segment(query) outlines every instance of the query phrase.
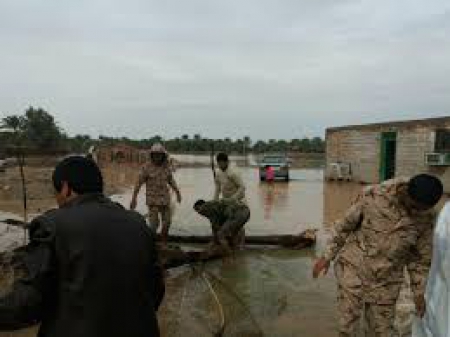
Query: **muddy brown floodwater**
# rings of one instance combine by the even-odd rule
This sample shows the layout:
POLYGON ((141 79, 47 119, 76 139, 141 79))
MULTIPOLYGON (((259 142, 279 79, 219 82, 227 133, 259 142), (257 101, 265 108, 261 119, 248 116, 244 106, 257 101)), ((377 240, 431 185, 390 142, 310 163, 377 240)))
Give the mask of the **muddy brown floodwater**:
MULTIPOLYGON (((223 266, 221 262, 208 263, 205 270, 220 278, 212 280, 219 297, 223 303, 227 325, 224 336, 258 336, 261 330, 264 336, 304 336, 329 337, 336 336, 336 305, 335 284, 332 274, 318 281, 314 281, 311 276, 311 267, 317 251, 323 246, 325 235, 323 223, 330 223, 342 214, 362 186, 350 184, 324 184, 322 170, 293 170, 291 183, 279 182, 272 185, 259 182, 257 169, 240 169, 247 186, 247 199, 252 212, 251 218, 245 229, 248 234, 271 234, 298 233, 308 228, 319 228, 318 247, 298 252, 279 250, 257 251, 240 253, 232 266, 223 266)), ((167 296, 160 314, 162 331, 164 336, 212 336, 219 325, 219 315, 211 294, 201 276, 187 268, 171 274, 167 296)), ((183 202, 177 206, 171 232, 182 234, 201 234, 211 232, 208 222, 192 211, 192 205, 199 198, 210 199, 213 194, 213 182, 211 169, 183 169, 175 173, 183 194, 183 202)), ((113 197, 126 205, 130 199, 130 192, 113 197)), ((142 195, 138 209, 144 214, 146 209, 142 195)))
MULTIPOLYGON (((293 170, 291 183, 280 182, 270 185, 259 182, 257 168, 241 168, 241 173, 247 186, 247 199, 252 212, 252 217, 246 228, 248 234, 285 234, 297 233, 309 228, 317 228, 319 232, 317 246, 313 249, 298 251, 276 250, 257 250, 240 252, 233 264, 225 266, 220 262, 212 262, 194 271, 190 268, 182 268, 170 272, 168 279, 168 288, 164 302, 159 314, 162 336, 204 337, 213 336, 219 326, 220 318, 218 309, 204 276, 209 280, 222 304, 226 320, 225 336, 270 336, 277 337, 300 336, 329 337, 337 336, 336 327, 336 284, 331 272, 324 278, 316 281, 311 278, 311 268, 316 255, 323 247, 326 236, 326 227, 343 214, 352 200, 361 189, 361 185, 348 183, 324 183, 322 170, 293 170)), ((211 169, 203 168, 177 170, 176 177, 183 195, 183 202, 176 206, 171 232, 181 234, 204 234, 210 232, 209 223, 192 211, 192 204, 199 198, 210 199, 213 194, 213 181, 211 169)), ((130 202, 131 188, 124 193, 112 197, 127 206, 130 202)), ((34 336, 34 330, 9 334, 0 333, 0 337, 13 336, 34 336)), ((145 215, 144 195, 142 190, 138 208, 145 215)))

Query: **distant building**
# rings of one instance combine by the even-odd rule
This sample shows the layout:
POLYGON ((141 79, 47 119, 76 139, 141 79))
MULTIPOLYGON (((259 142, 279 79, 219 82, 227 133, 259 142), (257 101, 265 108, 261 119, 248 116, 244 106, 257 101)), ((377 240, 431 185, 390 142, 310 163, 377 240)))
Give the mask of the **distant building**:
POLYGON ((326 134, 327 147, 326 154, 327 161, 326 178, 334 178, 337 167, 342 167, 350 170, 351 180, 366 183, 377 183, 397 176, 410 176, 420 173, 429 173, 440 177, 444 183, 446 192, 450 194, 450 117, 443 117, 418 120, 328 128, 326 134))
POLYGON ((138 165, 145 163, 147 161, 149 153, 147 150, 143 150, 135 147, 123 144, 119 144, 112 146, 99 146, 96 150, 96 157, 98 162, 100 166, 105 166, 113 164, 117 164, 138 165))

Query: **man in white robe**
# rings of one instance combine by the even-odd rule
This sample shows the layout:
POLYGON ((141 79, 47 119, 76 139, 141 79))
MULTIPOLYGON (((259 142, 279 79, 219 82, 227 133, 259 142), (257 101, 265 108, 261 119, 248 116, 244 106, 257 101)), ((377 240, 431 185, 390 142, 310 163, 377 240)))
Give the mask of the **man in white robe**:
POLYGON ((450 203, 447 203, 440 215, 435 231, 434 237, 433 258, 426 290, 426 312, 422 319, 416 317, 413 327, 413 337, 450 337, 450 203))

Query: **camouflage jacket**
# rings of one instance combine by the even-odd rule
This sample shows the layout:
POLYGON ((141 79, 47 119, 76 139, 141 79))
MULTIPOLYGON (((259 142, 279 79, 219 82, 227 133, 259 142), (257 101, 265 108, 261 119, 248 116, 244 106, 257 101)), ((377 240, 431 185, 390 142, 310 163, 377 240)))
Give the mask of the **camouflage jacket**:
POLYGON ((146 201, 147 205, 156 206, 166 206, 170 205, 170 193, 169 186, 178 191, 178 188, 171 169, 168 165, 157 166, 150 162, 141 169, 138 183, 139 187, 146 183, 146 201))
POLYGON ((416 296, 424 293, 428 272, 431 264, 432 246, 432 236, 435 219, 435 213, 430 211, 426 212, 419 212, 407 209, 401 202, 401 193, 406 193, 407 179, 395 179, 376 186, 367 188, 351 207, 342 221, 337 222, 332 230, 332 235, 325 252, 324 257, 330 261, 335 260, 345 266, 348 273, 341 275, 339 282, 341 286, 351 285, 355 289, 360 289, 368 301, 383 302, 391 303, 397 299, 401 285, 404 281, 404 270, 406 266, 410 274, 412 290, 416 296))
POLYGON ((243 203, 238 201, 232 200, 227 200, 223 199, 219 200, 208 201, 203 207, 206 211, 206 216, 210 221, 213 227, 221 226, 228 220, 238 215, 242 209, 248 207, 243 203))

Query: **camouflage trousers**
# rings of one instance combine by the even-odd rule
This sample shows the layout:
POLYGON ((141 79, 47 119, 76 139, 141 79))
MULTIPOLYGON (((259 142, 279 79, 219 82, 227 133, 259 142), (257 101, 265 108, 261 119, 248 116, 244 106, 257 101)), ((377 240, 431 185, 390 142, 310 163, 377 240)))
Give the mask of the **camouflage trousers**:
POLYGON ((338 262, 335 266, 336 276, 338 283, 338 315, 339 337, 357 337, 361 336, 372 337, 392 337, 394 334, 394 327, 396 307, 395 304, 388 304, 366 303, 360 295, 361 289, 360 279, 355 275, 349 275, 350 272, 345 270, 345 266, 338 262))
POLYGON ((246 206, 242 206, 239 210, 233 214, 233 216, 226 220, 224 224, 220 226, 213 227, 213 232, 216 242, 221 242, 226 240, 231 247, 235 247, 243 243, 245 239, 245 235, 244 226, 250 218, 250 209, 246 206))
POLYGON ((366 332, 363 336, 378 337, 391 337, 394 333, 395 309, 395 305, 382 305, 369 303, 365 303, 360 299, 340 288, 338 292, 339 337, 356 337, 362 335, 357 333, 361 331, 361 319, 364 313, 365 319, 362 321, 368 324, 362 330, 366 332))
POLYGON ((150 228, 156 233, 161 223, 163 231, 168 231, 171 224, 172 214, 171 208, 169 205, 165 206, 148 205, 148 217, 150 228))

